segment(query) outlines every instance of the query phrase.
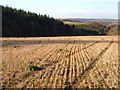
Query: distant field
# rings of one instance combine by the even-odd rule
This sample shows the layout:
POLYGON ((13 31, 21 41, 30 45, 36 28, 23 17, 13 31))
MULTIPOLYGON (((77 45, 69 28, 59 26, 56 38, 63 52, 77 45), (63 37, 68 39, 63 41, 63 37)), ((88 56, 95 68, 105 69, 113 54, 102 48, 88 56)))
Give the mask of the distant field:
POLYGON ((85 23, 73 22, 68 21, 64 21, 64 24, 76 25, 85 24, 85 23))
POLYGON ((73 36, 71 37, 47 37, 25 38, 3 38, 3 44, 2 53, 3 53, 2 60, 3 58, 2 63, 3 62, 1 66, 3 71, 3 87, 16 87, 20 88, 24 87, 35 88, 87 88, 118 88, 118 41, 117 43, 118 37, 116 36, 73 36))

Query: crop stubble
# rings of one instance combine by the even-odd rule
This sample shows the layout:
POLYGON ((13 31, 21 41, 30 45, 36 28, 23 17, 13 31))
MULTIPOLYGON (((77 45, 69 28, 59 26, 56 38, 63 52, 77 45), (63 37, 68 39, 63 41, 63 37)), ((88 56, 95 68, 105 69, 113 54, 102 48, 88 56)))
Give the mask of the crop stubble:
POLYGON ((92 88, 96 88, 100 87, 105 88, 118 88, 118 48, 117 37, 115 36, 81 36, 77 37, 58 37, 46 38, 42 37, 38 38, 3 38, 3 58, 2 56, 3 62, 3 68, 2 66, 3 74, 3 87, 16 87, 47 88, 64 88, 68 87, 77 88, 85 88, 87 87, 92 88), (31 64, 41 68, 41 70, 33 71, 29 71, 25 68, 29 65, 31 64))

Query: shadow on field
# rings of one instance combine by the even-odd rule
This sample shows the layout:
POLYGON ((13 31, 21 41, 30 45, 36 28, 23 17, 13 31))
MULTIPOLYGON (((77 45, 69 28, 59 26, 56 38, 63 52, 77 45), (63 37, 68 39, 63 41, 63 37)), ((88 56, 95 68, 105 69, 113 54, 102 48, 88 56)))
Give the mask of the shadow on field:
MULTIPOLYGON (((36 44, 34 45, 39 44, 55 44, 64 43, 62 44, 71 43, 75 43, 73 42, 82 43, 97 43, 95 42, 104 43, 109 43, 113 40, 3 40, 2 42, 3 46, 16 45, 30 45, 34 44, 32 45, 36 44)), ((118 43, 118 41, 114 41, 114 43, 118 43)))

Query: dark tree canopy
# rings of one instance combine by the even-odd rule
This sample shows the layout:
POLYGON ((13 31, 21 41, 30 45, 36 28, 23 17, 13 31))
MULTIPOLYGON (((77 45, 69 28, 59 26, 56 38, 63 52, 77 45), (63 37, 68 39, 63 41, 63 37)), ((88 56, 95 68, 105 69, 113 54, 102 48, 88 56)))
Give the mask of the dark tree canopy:
POLYGON ((97 30, 93 30, 93 32, 91 27, 89 31, 89 27, 81 26, 83 27, 77 26, 72 25, 72 26, 65 24, 61 21, 55 19, 46 15, 40 15, 42 14, 37 15, 36 13, 29 12, 29 11, 27 12, 21 9, 17 10, 7 6, 6 7, 2 6, 2 15, 3 13, 2 20, 2 30, 3 34, 2 32, 3 37, 31 37, 35 36, 33 37, 46 36, 62 36, 79 35, 97 35, 98 33, 98 31, 97 30))

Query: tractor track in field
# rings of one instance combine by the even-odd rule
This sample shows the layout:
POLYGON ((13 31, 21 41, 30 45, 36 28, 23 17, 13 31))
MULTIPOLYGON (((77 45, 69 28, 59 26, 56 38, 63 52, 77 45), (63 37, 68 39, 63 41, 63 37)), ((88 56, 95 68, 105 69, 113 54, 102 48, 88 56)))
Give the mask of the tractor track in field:
MULTIPOLYGON (((68 61, 68 64, 64 66, 67 66, 67 68, 66 72, 67 70, 66 75, 67 73, 66 77, 66 82, 69 78, 67 76, 68 75, 70 74, 68 74, 69 72, 70 67, 69 69, 70 66, 69 63, 70 65, 70 60, 66 60, 68 61)), ((62 63, 63 61, 64 60, 60 61, 57 63, 56 63, 53 65, 49 67, 49 65, 46 69, 51 67, 56 65, 55 64, 57 65, 55 66, 57 66, 61 65, 61 61, 62 63)), ((73 50, 75 51, 73 46, 72 45, 70 52, 69 52, 70 54, 72 49, 73 50)), ((45 72, 41 75, 42 77, 40 78, 44 77, 44 75, 46 71, 43 71, 45 72)), ((76 48, 75 44, 76 45, 74 40, 73 44, 76 48)), ((55 68, 56 67, 51 68, 54 70, 55 68)), ((62 54, 62 58, 65 58, 63 56, 62 54)), ((51 74, 53 72, 52 70, 51 74)), ((58 56, 58 58, 59 58, 59 57, 58 56)), ((70 58, 69 57, 69 59, 70 59, 70 58)), ((74 58, 73 57, 73 59, 74 59, 74 58)), ((60 69, 60 68, 59 67, 59 69, 60 69)), ((49 77, 49 76, 48 75, 48 77, 49 77)))
MULTIPOLYGON (((99 82, 99 85, 103 86, 101 85, 108 86, 106 82, 101 74, 100 70, 98 66, 97 67, 95 63, 95 65, 94 68, 95 66, 97 71, 95 71, 99 73, 98 77, 99 76, 101 79, 102 77, 102 82, 99 82)), ((91 58, 89 57, 94 56, 93 51, 91 55, 90 53, 86 51, 86 55, 88 55, 88 57, 87 57, 90 62, 91 60, 90 61, 91 58)), ((87 77, 89 77, 89 81, 90 80, 90 76, 91 75, 87 74, 87 77)), ((92 78, 91 81, 88 82, 91 83, 92 82, 92 78)), ((92 50, 87 50, 90 51, 92 50)), ((91 84, 89 84, 90 85, 91 87, 91 84)), ((104 50, 104 49, 103 48, 103 50, 104 50)), ((85 52, 84 51, 84 53, 85 53, 85 52)), ((99 57, 99 54, 98 55, 99 57)), ((87 61, 87 60, 86 59, 86 61, 87 61)), ((87 65, 86 64, 86 66, 87 66, 87 65)), ((95 75, 95 72, 94 73, 95 75)))
MULTIPOLYGON (((53 59, 56 60, 56 59, 60 61, 58 63, 57 61, 53 63, 54 62, 50 63, 49 63, 43 67, 41 71, 43 71, 44 72, 41 76, 44 76, 45 72, 46 68, 47 69, 55 65, 56 64, 58 64, 62 61, 58 59, 62 56, 62 58, 65 58, 61 55, 64 53, 62 53, 57 57, 56 57, 58 53, 57 51, 57 53, 53 59)), ((26 82, 26 80, 29 81, 31 81, 29 80, 31 79, 27 80, 29 77, 30 76, 36 74, 34 73, 38 73, 36 72, 38 71, 29 73, 29 75, 26 79, 24 82, 26 82)), ((68 43, 64 46, 61 47, 64 48, 65 48, 69 45, 71 45, 69 44, 74 42, 70 42, 68 43)), ((48 58, 47 59, 48 59, 51 58, 52 58, 52 54, 50 54, 48 58)), ((56 50, 57 50, 57 48, 53 48, 56 50)), ((16 86, 20 86, 18 85, 20 84, 16 85, 16 86)), ((44 56, 45 60, 46 60, 46 59, 44 56)), ((47 55, 49 54, 48 52, 47 55)), ((43 59, 42 61, 44 61, 43 59)), ((60 46, 60 45, 59 44, 59 46, 60 46)), ((51 49, 51 51, 52 51, 52 50, 51 49)), ((54 54, 54 51, 53 52, 54 54)), ((53 70, 54 70, 54 69, 53 68, 53 70)), ((43 77, 41 77, 41 78, 42 78, 43 77)))
POLYGON ((66 56, 66 58, 71 56, 72 55, 73 55, 80 52, 80 51, 88 48, 100 42, 101 41, 99 41, 94 43, 90 45, 88 45, 88 46, 83 48, 78 51, 77 51, 66 56))
MULTIPOLYGON (((58 62, 58 60, 55 60, 56 56, 58 56, 59 53, 58 51, 59 48, 65 49, 65 47, 67 47, 70 44, 70 42, 64 45, 60 44, 59 47, 54 48, 54 50, 52 50, 45 55, 43 56, 43 58, 41 58, 41 61, 36 64, 39 64, 42 63, 42 60, 43 62, 49 61, 49 63, 41 67, 44 69, 47 67, 51 66, 52 64, 56 64, 58 62), (56 52, 56 54, 54 54, 56 52), (55 61, 53 61, 54 59, 55 61), (48 54, 48 57, 47 57, 48 54), (62 46, 61 45, 62 45, 62 46), (61 46, 61 47, 60 46, 61 46), (53 56, 54 55, 54 56, 53 56), (52 61, 51 61, 52 60, 52 61)), ((59 58, 62 54, 59 55, 59 58)))
MULTIPOLYGON (((24 53, 30 52, 29 55, 32 55, 42 47, 34 47, 30 50, 28 49, 23 52, 24 53)), ((15 48, 11 48, 10 51, 10 58, 12 58, 12 54, 15 48)), ((49 53, 59 46, 61 45, 57 45, 56 47, 51 50, 52 49, 48 50, 48 54, 49 53)), ((21 52, 22 54, 22 51, 18 53, 15 58, 17 58, 20 54, 21 52)), ((44 52, 40 52, 43 53, 47 51, 42 51, 44 52)), ((45 55, 46 57, 46 54, 45 55)))
POLYGON ((76 84, 77 84, 79 80, 80 83, 83 79, 85 75, 89 73, 91 69, 93 69, 97 62, 98 60, 99 62, 99 60, 106 52, 113 43, 115 41, 111 41, 113 42, 109 42, 111 43, 105 48, 104 49, 98 56, 97 58, 93 60, 89 66, 82 72, 80 76, 75 79, 72 83, 73 88, 75 85, 76 84))
MULTIPOLYGON (((31 72, 24 74, 22 77, 23 81, 26 77, 27 74, 27 78, 31 75, 32 75, 36 72, 31 72)), ((56 48, 60 46, 61 45, 57 45, 57 46, 52 49, 53 50, 48 51, 47 56, 49 52, 50 53, 52 53, 50 52, 56 49, 56 48)), ((32 53, 39 49, 38 47, 37 49, 34 50, 33 48, 31 52, 32 53)), ((13 84, 11 81, 8 86, 11 84, 13 84)), ((11 50, 12 50, 12 49, 11 48, 11 50)), ((45 55, 46 57, 46 54, 45 55)), ((14 83, 14 80, 13 81, 14 83)), ((15 82, 15 84, 16 84, 16 83, 15 82)))
MULTIPOLYGON (((98 78, 99 76, 102 80, 102 82, 99 82, 99 85, 102 85, 107 86, 107 84, 102 75, 101 74, 100 70, 101 68, 95 65, 96 70, 97 71, 93 73, 93 75, 97 75, 98 72, 98 78), (97 72, 97 73, 96 74, 96 72, 97 72)), ((94 55, 93 51, 91 54, 88 53, 88 57, 92 56, 90 55, 95 56, 94 55)), ((89 76, 89 80, 90 78, 92 83, 92 79, 91 79, 89 74, 86 74, 89 76)))
POLYGON ((117 53, 113 54, 117 49, 115 42, 113 39, 109 39, 105 37, 105 39, 99 38, 94 40, 93 37, 91 39, 83 37, 85 38, 84 41, 80 42, 78 41, 83 39, 77 38, 71 38, 71 36, 68 40, 64 39, 65 43, 64 42, 58 43, 58 41, 54 39, 53 39, 52 43, 45 44, 43 45, 42 43, 38 44, 32 44, 27 46, 26 48, 26 44, 22 46, 18 45, 19 47, 15 45, 8 47, 4 47, 4 52, 6 57, 9 53, 11 55, 9 56, 4 58, 5 67, 8 63, 9 66, 6 68, 5 75, 4 86, 7 87, 25 88, 23 87, 31 88, 83 88, 90 87, 88 88, 99 87, 114 87, 114 85, 116 85, 117 74, 115 70, 117 65, 116 63, 117 57, 116 59, 117 53), (29 65, 33 65, 38 67, 42 69, 38 70, 33 70, 28 72, 27 68, 26 70, 25 68, 29 65), (6 73, 8 72, 12 72, 16 70, 16 71, 20 70, 21 71, 15 73, 15 75, 12 80, 11 75, 12 77, 12 73, 6 73), (10 77, 11 81, 7 81, 7 77, 10 77), (13 68, 18 65, 20 66, 16 69, 13 68), (115 80, 111 81, 112 77, 115 77, 115 80), (104 40, 108 40, 111 42, 104 42, 104 40), (106 79, 105 74, 109 74, 106 79), (113 46, 116 46, 115 51, 113 46), (88 39, 89 40, 92 40, 87 43, 88 39), (110 65, 114 67, 112 69, 110 65), (18 62, 14 64, 15 63, 18 59, 18 62), (114 50, 114 52, 111 51, 114 50), (109 57, 110 54, 111 57, 109 57), (11 58, 10 59, 10 60, 7 59, 11 58), (116 60, 113 59, 115 58, 116 60), (110 80, 110 85, 109 83, 110 80))
MULTIPOLYGON (((76 72, 73 71, 77 69, 74 68, 74 65, 71 65, 75 63, 73 62, 77 63, 74 61, 74 57, 70 57, 72 56, 74 55, 72 55, 67 59, 69 59, 68 62, 69 63, 65 66, 67 66, 66 73, 66 81, 64 82, 71 81, 70 79, 71 77, 72 79, 73 73, 76 78, 76 75, 77 77, 76 72), (71 67, 73 68, 70 68, 71 67)), ((76 48, 77 42, 74 41, 73 45, 74 45, 73 51, 71 51, 72 49, 72 47, 69 53, 75 52, 75 50, 77 47, 76 48)), ((87 65, 82 65, 85 66, 87 65)), ((40 75, 43 76, 45 75, 40 75)), ((86 61, 82 61, 84 62, 86 61)), ((84 63, 84 64, 85 64, 86 63, 84 63)), ((55 67, 54 68, 55 70, 55 67)), ((60 68, 59 67, 59 69, 60 69, 60 68)), ((85 69, 85 68, 84 67, 84 69, 85 69)), ((58 72, 59 72, 59 71, 58 70, 58 72)), ((51 73, 52 73, 52 72, 51 71, 51 73)), ((50 75, 51 75, 51 74, 50 73, 50 75)), ((50 78, 50 77, 49 76, 49 78, 50 78)), ((45 81, 45 80, 44 79, 44 81, 45 81)), ((57 82, 56 81, 56 83, 57 83, 57 82)), ((55 87, 56 87, 56 86, 55 85, 55 87)))
MULTIPOLYGON (((65 66, 67 66, 66 75, 66 83, 68 81, 72 81, 68 79, 72 78, 72 74, 74 74, 74 76, 76 76, 75 72, 73 71, 77 69, 74 68, 74 57, 70 57, 72 56, 74 55, 72 55, 67 59, 69 59, 68 62, 69 63, 65 66), (70 68, 71 67, 73 68, 70 68)), ((75 49, 77 48, 76 45, 77 45, 77 41, 74 41, 73 45, 74 45, 73 51, 71 47, 71 49, 69 53, 70 53, 74 52, 75 54, 75 49), (71 50, 72 50, 72 51, 71 52, 71 50)), ((90 46, 94 46, 92 45, 94 44, 90 45, 90 46)), ((66 58, 66 57, 65 56, 65 58, 66 58)), ((75 63, 76 63, 76 62, 75 61, 75 63)))
MULTIPOLYGON (((69 57, 68 60, 69 58, 67 68, 66 78, 66 82, 67 82, 69 81, 69 77, 71 70, 70 71, 71 67, 70 69, 71 65, 70 66, 71 62, 72 59, 69 57)), ((72 53, 72 49, 71 48, 70 53, 72 53)), ((75 45, 75 40, 73 44, 75 45)), ((74 48, 73 47, 73 49, 74 49, 74 48)))
MULTIPOLYGON (((27 73, 23 75, 22 76, 23 81, 26 77, 27 74, 27 78, 28 77, 34 73, 35 72, 30 72, 32 73, 27 73)), ((49 53, 54 50, 61 45, 57 45, 56 47, 49 51, 48 50, 49 53)), ((32 49, 32 52, 34 52, 40 48, 36 48, 38 49, 33 50, 35 49, 32 49)), ((8 86, 11 84, 13 84, 11 81, 8 86)), ((14 83, 14 80, 13 81, 14 83)), ((16 83, 15 82, 15 84, 16 84, 16 83)))
MULTIPOLYGON (((68 63, 68 64, 64 66, 67 66, 66 73, 67 74, 66 77, 66 82, 68 81, 72 81, 69 79, 72 78, 75 76, 76 78, 76 66, 72 65, 76 63, 76 61, 74 61, 75 57, 69 57, 68 60, 69 58, 68 63)), ((77 48, 77 43, 77 42, 73 44, 75 44, 73 49, 74 50, 70 52, 75 52, 77 48)), ((78 57, 77 59, 79 60, 78 57)), ((84 66, 86 65, 81 65, 84 66)), ((59 69, 60 69, 60 68, 59 67, 59 69)))

